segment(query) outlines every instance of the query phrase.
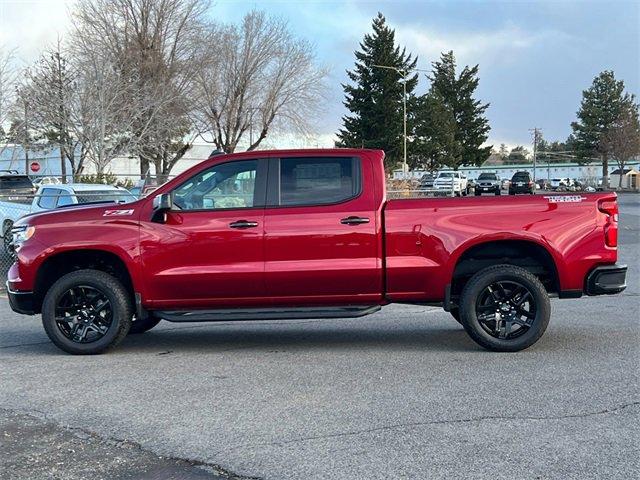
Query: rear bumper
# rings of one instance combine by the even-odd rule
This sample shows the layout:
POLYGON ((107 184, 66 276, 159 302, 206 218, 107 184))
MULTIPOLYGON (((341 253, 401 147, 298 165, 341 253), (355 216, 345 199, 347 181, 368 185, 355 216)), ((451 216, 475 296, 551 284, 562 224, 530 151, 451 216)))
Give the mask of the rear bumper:
POLYGON ((7 293, 10 305, 13 310, 18 313, 29 315, 35 314, 34 301, 34 296, 33 292, 27 291, 12 291, 9 286, 7 281, 7 293))
POLYGON ((613 265, 599 266, 592 270, 586 278, 585 291, 586 295, 607 295, 621 293, 626 287, 626 279, 627 265, 613 265))

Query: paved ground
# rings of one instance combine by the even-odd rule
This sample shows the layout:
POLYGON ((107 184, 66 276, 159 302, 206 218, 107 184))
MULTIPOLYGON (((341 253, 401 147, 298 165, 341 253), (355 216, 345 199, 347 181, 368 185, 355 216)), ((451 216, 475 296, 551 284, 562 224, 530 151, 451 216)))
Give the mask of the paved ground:
POLYGON ((553 318, 545 336, 532 349, 511 355, 481 351, 446 313, 427 307, 393 306, 365 319, 192 325, 165 324, 142 336, 130 337, 112 354, 78 358, 60 353, 46 338, 38 319, 13 315, 4 301, 0 302, 0 408, 0 423, 4 432, 0 454, 0 478, 82 478, 73 462, 98 463, 96 479, 113 467, 115 478, 213 478, 214 473, 272 479, 349 478, 543 478, 637 478, 640 473, 639 309, 640 305, 640 195, 622 196, 621 261, 630 264, 629 287, 622 296, 553 301, 553 318))

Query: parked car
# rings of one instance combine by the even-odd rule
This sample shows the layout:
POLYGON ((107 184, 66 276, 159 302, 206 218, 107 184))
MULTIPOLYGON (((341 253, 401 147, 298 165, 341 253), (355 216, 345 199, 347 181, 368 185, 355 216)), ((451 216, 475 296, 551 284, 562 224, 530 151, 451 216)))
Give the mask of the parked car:
POLYGON ((569 178, 552 178, 550 184, 551 190, 558 190, 565 191, 569 189, 569 188, 573 186, 573 180, 569 178))
POLYGON ((519 171, 514 174, 510 182, 508 190, 509 190, 509 195, 524 194, 535 194, 535 185, 531 177, 531 174, 527 171, 519 171))
POLYGON ((55 185, 62 184, 61 180, 59 178, 51 176, 45 176, 43 177, 36 177, 36 178, 32 180, 34 185, 34 186, 38 187, 44 185, 55 185))
POLYGON ((133 203, 69 207, 21 218, 12 229, 18 258, 8 271, 8 295, 12 309, 23 314, 41 314, 45 331, 54 344, 69 354, 96 354, 118 344, 128 333, 141 333, 154 327, 162 319, 174 322, 356 317, 369 314, 392 302, 440 305, 462 323, 472 339, 490 351, 518 351, 535 343, 546 329, 551 313, 549 295, 565 298, 616 293, 625 289, 626 266, 617 265, 618 208, 615 193, 530 196, 507 200, 432 198, 385 201, 384 152, 376 150, 329 149, 246 152, 213 157, 177 176, 146 197, 133 203))
POLYGON ((434 188, 437 193, 459 196, 466 196, 468 193, 468 183, 466 178, 460 171, 445 171, 439 172, 434 182, 434 188))
POLYGON ((501 179, 494 173, 490 173, 486 172, 481 174, 478 178, 475 188, 475 195, 478 196, 484 193, 491 193, 495 195, 501 195, 501 179))
POLYGON ((546 179, 539 179, 535 181, 539 189, 546 190, 550 189, 550 182, 546 179))
POLYGON ((17 219, 29 214, 71 205, 112 202, 121 203, 134 201, 136 198, 123 188, 99 184, 54 184, 41 186, 34 196, 33 192, 4 201, 0 200, 0 225, 2 225, 2 233, 3 245, 6 253, 13 254, 11 229, 17 219))
POLYGON ((510 184, 510 180, 508 179, 502 179, 501 184, 501 188, 504 190, 508 190, 510 184))
POLYGON ((434 186, 435 176, 430 173, 426 173, 421 177, 419 187, 421 189, 432 189, 434 186))
POLYGON ((31 180, 27 175, 21 174, 15 170, 0 170, 0 201, 5 200, 15 200, 28 195, 33 195, 36 190, 36 188, 31 180))

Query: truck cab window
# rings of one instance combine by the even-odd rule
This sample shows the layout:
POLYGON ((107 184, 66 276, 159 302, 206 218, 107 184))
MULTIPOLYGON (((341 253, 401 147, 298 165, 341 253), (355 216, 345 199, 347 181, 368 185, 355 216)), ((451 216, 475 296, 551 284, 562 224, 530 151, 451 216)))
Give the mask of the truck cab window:
POLYGON ((337 203, 357 196, 360 192, 360 163, 358 159, 347 157, 333 157, 321 158, 313 157, 311 158, 285 158, 280 160, 280 205, 290 206, 295 205, 311 205, 337 203))
POLYGON ((40 197, 38 201, 38 206, 44 209, 54 209, 61 191, 60 189, 52 188, 45 188, 41 190, 40 197))
POLYGON ((197 174, 192 177, 173 191, 171 195, 175 209, 185 210, 231 209, 253 207, 254 203, 255 186, 258 163, 257 159, 220 164, 197 174))

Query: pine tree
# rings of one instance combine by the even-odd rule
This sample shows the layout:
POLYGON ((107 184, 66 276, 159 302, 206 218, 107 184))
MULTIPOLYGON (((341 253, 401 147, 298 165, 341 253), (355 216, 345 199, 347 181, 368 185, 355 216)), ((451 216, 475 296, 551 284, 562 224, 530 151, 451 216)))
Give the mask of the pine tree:
POLYGON ((406 49, 395 45, 395 31, 387 26, 385 17, 379 12, 372 24, 373 33, 366 34, 360 45, 360 51, 355 52, 356 59, 355 68, 347 73, 352 84, 342 84, 345 94, 344 104, 351 113, 343 117, 343 127, 337 134, 338 140, 337 147, 379 148, 385 150, 387 166, 392 167, 403 158, 403 76, 395 71, 376 67, 373 65, 381 65, 398 69, 406 73, 406 95, 410 97, 417 84, 417 74, 409 75, 415 67, 417 59, 406 53, 406 49))
POLYGON ((432 91, 415 99, 412 103, 412 112, 411 119, 414 126, 409 161, 410 168, 422 167, 432 172, 446 165, 459 164, 462 152, 461 145, 455 140, 456 124, 452 110, 446 105, 442 97, 436 92, 432 91))
POLYGON ((488 120, 484 115, 490 104, 483 104, 474 98, 474 94, 479 82, 478 73, 478 65, 471 67, 466 66, 457 77, 456 72, 456 63, 453 51, 442 54, 440 60, 432 63, 433 69, 433 74, 429 77, 432 83, 430 93, 437 93, 443 100, 446 106, 452 111, 456 123, 455 136, 456 147, 461 151, 460 156, 451 156, 449 165, 455 169, 462 165, 480 165, 487 159, 491 152, 492 146, 480 147, 487 140, 490 129, 488 120))
POLYGON ((625 92, 625 86, 623 81, 615 79, 613 71, 602 71, 593 81, 591 86, 583 92, 580 108, 577 114, 578 120, 571 124, 574 136, 573 145, 576 149, 578 156, 582 158, 596 156, 600 156, 602 163, 603 186, 608 187, 608 168, 609 152, 605 144, 605 136, 614 126, 624 110, 634 104, 634 96, 625 92))

